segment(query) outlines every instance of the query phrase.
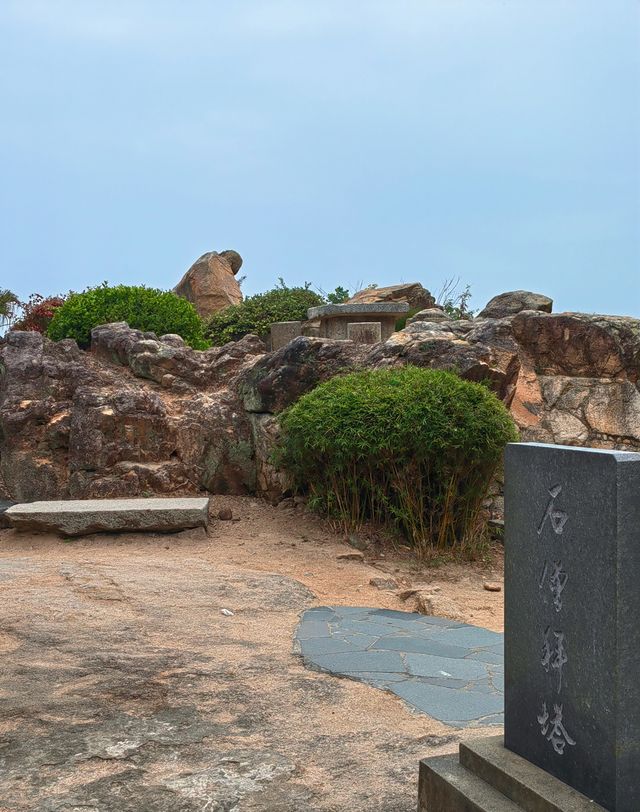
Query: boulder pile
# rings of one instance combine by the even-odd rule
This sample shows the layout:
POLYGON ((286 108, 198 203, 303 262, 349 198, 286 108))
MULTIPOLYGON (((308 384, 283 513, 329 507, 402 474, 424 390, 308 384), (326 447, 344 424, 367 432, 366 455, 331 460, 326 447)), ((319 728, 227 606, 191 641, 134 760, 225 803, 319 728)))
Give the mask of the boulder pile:
POLYGON ((415 319, 385 342, 372 346, 302 335, 273 353, 254 335, 201 353, 190 349, 178 336, 143 333, 119 322, 94 328, 90 353, 80 350, 71 339, 55 343, 34 332, 12 332, 0 340, 0 498, 18 501, 212 493, 259 493, 276 502, 287 488, 286 478, 269 461, 278 428, 277 414, 305 392, 334 375, 359 367, 379 368, 407 364, 458 371, 466 379, 487 382, 510 409, 524 440, 640 451, 640 320, 613 316, 545 312, 544 301, 535 306, 527 298, 526 309, 495 318, 483 317, 463 321, 415 319))

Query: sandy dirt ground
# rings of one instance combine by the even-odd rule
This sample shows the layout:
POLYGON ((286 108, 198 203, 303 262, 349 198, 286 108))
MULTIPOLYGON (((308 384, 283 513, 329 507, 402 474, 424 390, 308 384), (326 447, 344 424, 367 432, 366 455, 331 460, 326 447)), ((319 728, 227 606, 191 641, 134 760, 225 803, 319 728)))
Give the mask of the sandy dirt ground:
POLYGON ((337 556, 353 550, 342 538, 302 509, 278 509, 252 498, 213 497, 212 512, 228 506, 238 521, 212 520, 209 528, 170 535, 97 535, 68 542, 53 536, 0 531, 0 812, 135 812, 303 812, 309 810, 364 812, 412 812, 416 809, 419 759, 454 750, 461 738, 496 733, 496 729, 458 731, 412 711, 395 696, 350 680, 306 669, 293 648, 293 635, 301 613, 311 606, 339 604, 413 610, 412 599, 402 603, 396 592, 371 587, 370 578, 394 577, 403 589, 420 582, 458 605, 463 620, 498 631, 502 630, 502 593, 485 591, 483 582, 502 580, 502 560, 497 550, 485 564, 420 568, 409 550, 375 545, 364 551, 364 561, 340 561, 337 556))

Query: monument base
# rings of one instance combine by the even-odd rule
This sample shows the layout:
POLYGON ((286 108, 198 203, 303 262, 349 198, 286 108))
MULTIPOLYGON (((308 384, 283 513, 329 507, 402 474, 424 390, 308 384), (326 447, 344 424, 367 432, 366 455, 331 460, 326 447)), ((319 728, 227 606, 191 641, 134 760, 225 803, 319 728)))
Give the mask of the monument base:
POLYGON ((504 747, 503 736, 474 740, 460 745, 459 756, 445 756, 426 759, 420 762, 418 812, 607 812, 603 808, 567 785, 504 747))

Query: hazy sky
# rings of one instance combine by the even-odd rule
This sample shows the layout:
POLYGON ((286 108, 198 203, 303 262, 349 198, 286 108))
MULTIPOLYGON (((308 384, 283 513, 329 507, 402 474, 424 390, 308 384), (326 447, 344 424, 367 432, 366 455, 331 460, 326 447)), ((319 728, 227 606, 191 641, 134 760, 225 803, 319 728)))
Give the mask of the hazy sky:
POLYGON ((204 251, 234 248, 243 255, 246 294, 270 288, 281 275, 289 284, 309 281, 325 289, 418 280, 435 292, 449 276, 471 284, 475 308, 500 291, 525 288, 553 296, 557 309, 640 315, 640 4, 633 0, 90 0, 0 0, 0 285, 21 294, 64 292, 109 280, 171 288, 191 263, 204 251))

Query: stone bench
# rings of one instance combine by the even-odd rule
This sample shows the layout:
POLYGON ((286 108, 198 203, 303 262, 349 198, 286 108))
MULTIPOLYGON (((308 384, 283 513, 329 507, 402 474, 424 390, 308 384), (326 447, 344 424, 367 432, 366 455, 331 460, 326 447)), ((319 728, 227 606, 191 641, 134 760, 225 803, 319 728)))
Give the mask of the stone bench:
POLYGON ((54 532, 67 536, 75 536, 101 532, 145 531, 172 532, 197 527, 207 527, 209 498, 134 498, 126 499, 44 501, 14 505, 6 510, 4 515, 15 530, 54 532))

